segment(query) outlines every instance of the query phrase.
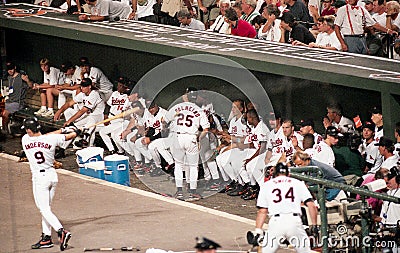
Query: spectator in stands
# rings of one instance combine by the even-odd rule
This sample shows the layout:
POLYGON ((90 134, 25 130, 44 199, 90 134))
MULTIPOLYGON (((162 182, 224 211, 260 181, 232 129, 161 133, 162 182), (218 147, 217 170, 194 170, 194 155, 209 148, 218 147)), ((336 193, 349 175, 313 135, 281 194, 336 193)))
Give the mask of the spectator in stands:
POLYGON ((33 82, 29 80, 29 77, 25 74, 18 73, 16 65, 12 62, 8 61, 6 65, 7 74, 8 98, 5 102, 4 109, 1 114, 2 118, 2 129, 7 132, 8 128, 9 116, 24 107, 26 94, 28 87, 33 87, 33 82))
POLYGON ((333 16, 323 16, 325 17, 320 17, 317 24, 319 32, 318 34, 315 42, 312 42, 307 45, 298 41, 294 41, 293 45, 298 45, 307 46, 311 48, 319 48, 331 50, 335 50, 340 51, 341 49, 341 45, 339 40, 338 39, 334 30, 335 25, 334 24, 335 17, 333 16))
POLYGON ((385 168, 389 170, 393 167, 397 166, 398 158, 394 153, 394 144, 392 140, 385 137, 381 137, 378 143, 374 143, 376 144, 374 145, 379 147, 379 153, 382 155, 384 160, 381 166, 381 168, 385 168))
POLYGON ((88 77, 92 80, 93 86, 96 86, 100 95, 104 102, 108 101, 113 91, 113 85, 105 75, 99 68, 95 67, 92 66, 89 62, 88 58, 84 57, 81 57, 80 59, 81 79, 88 77))
POLYGON ((132 11, 129 15, 128 19, 132 20, 136 19, 140 21, 144 21, 149 22, 156 23, 158 22, 158 18, 155 14, 154 16, 153 6, 158 2, 155 0, 149 0, 144 2, 144 5, 143 2, 144 1, 132 0, 132 11))
POLYGON ((354 129, 354 125, 353 121, 343 116, 342 115, 342 107, 340 104, 336 103, 332 103, 327 106, 327 116, 330 120, 330 124, 335 127, 342 133, 348 133, 353 131, 354 129))
POLYGON ((256 9, 257 1, 255 0, 241 0, 241 5, 243 13, 243 15, 239 18, 243 20, 244 20, 250 24, 256 16, 260 16, 260 14, 256 9))
POLYGON ((180 27, 183 28, 191 29, 196 30, 205 30, 205 25, 200 21, 194 18, 193 17, 188 10, 184 9, 181 9, 177 14, 178 21, 180 22, 180 27))
MULTIPOLYGON (((323 171, 323 179, 325 179, 331 181, 346 184, 345 180, 341 174, 334 168, 333 167, 310 158, 310 156, 302 151, 298 151, 293 155, 293 159, 292 160, 295 165, 300 167, 309 166, 316 166, 323 171)), ((329 201, 334 200, 338 195, 340 191, 340 189, 335 189, 327 188, 326 191, 326 200, 329 201)))
POLYGON ((397 122, 395 125, 395 131, 394 135, 396 140, 395 146, 395 150, 394 152, 399 159, 400 159, 400 122, 397 122))
POLYGON ((309 30, 304 26, 298 23, 295 19, 294 15, 290 12, 284 12, 282 15, 280 27, 281 29, 281 35, 280 42, 287 43, 291 43, 291 44, 295 41, 301 42, 308 45, 309 43, 314 42, 315 42, 315 38, 309 30))
POLYGON ((362 136, 362 142, 359 147, 359 151, 361 155, 364 159, 365 165, 363 172, 368 174, 372 174, 376 173, 379 169, 382 163, 383 159, 379 152, 378 148, 375 144, 377 143, 374 138, 375 132, 375 125, 372 123, 367 122, 363 125, 362 136))
POLYGON ((307 7, 303 2, 304 1, 296 0, 285 0, 285 2, 287 5, 287 7, 286 7, 293 15, 295 19, 295 21, 309 22, 313 22, 313 20, 311 16, 309 15, 309 11, 307 7))
POLYGON ((163 1, 161 7, 161 11, 168 14, 168 19, 164 22, 165 24, 174 25, 178 26, 179 24, 178 19, 177 21, 176 15, 178 12, 184 8, 188 8, 186 9, 193 15, 195 14, 190 0, 182 0, 184 1, 178 0, 173 0, 169 1, 163 1), (186 7, 182 7, 182 2, 183 2, 186 7))
POLYGON ((210 31, 223 34, 227 34, 229 29, 229 23, 225 22, 225 10, 232 6, 230 0, 220 0, 218 4, 219 4, 220 14, 215 20, 215 21, 210 27, 207 31, 210 31))
POLYGON ((262 26, 261 26, 258 32, 258 38, 263 39, 268 41, 272 41, 279 42, 281 37, 281 32, 280 25, 281 21, 282 20, 278 19, 280 15, 280 11, 276 5, 272 4, 269 5, 264 7, 263 11, 262 12, 262 16, 268 21, 262 26))
POLYGON ((128 18, 132 11, 130 6, 123 2, 108 0, 84 0, 89 6, 91 11, 91 15, 83 14, 79 16, 79 21, 106 21, 108 20, 113 21, 117 21, 123 19, 128 19, 128 18))
POLYGON ((396 1, 388 1, 386 5, 386 27, 397 32, 400 32, 400 14, 399 16, 400 8, 400 4, 396 1))
POLYGON ((64 77, 63 73, 61 73, 59 69, 50 66, 50 62, 47 58, 43 58, 40 62, 40 67, 44 74, 44 80, 42 84, 34 84, 33 89, 37 89, 40 90, 41 108, 33 114, 38 116, 49 117, 54 117, 54 112, 53 108, 54 104, 54 96, 58 95, 57 85, 64 84, 64 77))
POLYGON ((232 35, 236 35, 238 36, 251 38, 255 38, 257 34, 256 31, 252 25, 244 20, 238 18, 237 13, 232 7, 226 10, 225 15, 225 21, 230 24, 231 32, 232 35))
POLYGON ((362 0, 362 1, 364 4, 365 9, 371 14, 369 15, 373 15, 375 13, 374 8, 375 10, 374 2, 376 1, 370 0, 362 0))
POLYGON ((220 10, 220 1, 210 0, 197 0, 199 13, 197 15, 200 21, 201 22, 205 24, 206 28, 209 28, 214 22, 219 14, 220 10))
POLYGON ((332 0, 324 0, 322 1, 323 9, 321 12, 321 15, 320 16, 334 15, 335 15, 335 9, 332 5, 332 0))
POLYGON ((335 20, 335 31, 338 38, 342 46, 342 50, 350 52, 350 53, 367 54, 368 50, 364 33, 364 26, 368 27, 372 26, 376 30, 390 34, 395 34, 396 32, 392 30, 382 26, 380 24, 373 20, 371 16, 367 10, 361 6, 357 6, 357 0, 348 0, 348 4, 339 8, 337 12, 337 16, 335 20))

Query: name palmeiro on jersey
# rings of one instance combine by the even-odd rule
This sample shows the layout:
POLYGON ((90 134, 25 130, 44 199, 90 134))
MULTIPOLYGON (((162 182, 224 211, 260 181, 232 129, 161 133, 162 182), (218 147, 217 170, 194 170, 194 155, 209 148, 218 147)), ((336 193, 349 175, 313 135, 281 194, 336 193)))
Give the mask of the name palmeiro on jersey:
POLYGON ((197 109, 191 106, 180 106, 182 107, 177 107, 175 110, 176 113, 178 113, 185 110, 188 111, 193 112, 195 117, 199 117, 200 115, 200 114, 197 110, 197 109))

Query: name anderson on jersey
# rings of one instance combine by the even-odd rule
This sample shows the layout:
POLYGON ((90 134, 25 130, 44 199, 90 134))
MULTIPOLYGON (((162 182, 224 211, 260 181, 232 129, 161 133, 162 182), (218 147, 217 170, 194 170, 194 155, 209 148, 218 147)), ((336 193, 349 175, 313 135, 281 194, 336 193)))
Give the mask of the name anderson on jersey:
POLYGON ((197 110, 197 109, 191 106, 179 106, 181 107, 177 107, 175 110, 176 113, 180 113, 182 111, 189 111, 193 113, 194 113, 195 118, 196 117, 199 117, 200 115, 200 114, 197 110))
POLYGON ((52 145, 48 144, 49 143, 39 142, 32 142, 34 143, 30 143, 25 145, 25 149, 38 148, 51 149, 52 145))

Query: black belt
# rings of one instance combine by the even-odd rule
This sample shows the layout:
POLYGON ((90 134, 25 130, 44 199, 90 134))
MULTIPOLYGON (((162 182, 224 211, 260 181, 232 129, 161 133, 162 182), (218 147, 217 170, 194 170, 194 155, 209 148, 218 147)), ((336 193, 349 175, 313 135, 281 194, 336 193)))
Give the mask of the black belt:
POLYGON ((357 35, 344 35, 344 37, 352 37, 361 38, 365 36, 364 34, 359 34, 357 35))
MULTIPOLYGON (((300 216, 300 214, 296 213, 292 213, 293 216, 300 216)), ((272 216, 274 217, 280 217, 280 214, 276 214, 274 215, 272 216)))
POLYGON ((45 172, 45 169, 41 169, 41 170, 38 171, 40 172, 45 172))

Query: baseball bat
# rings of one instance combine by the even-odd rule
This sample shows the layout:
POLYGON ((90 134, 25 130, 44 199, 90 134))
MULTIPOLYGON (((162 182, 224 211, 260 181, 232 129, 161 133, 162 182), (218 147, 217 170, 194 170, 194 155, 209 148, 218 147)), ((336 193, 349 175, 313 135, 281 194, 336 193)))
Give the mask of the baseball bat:
POLYGON ((83 252, 94 251, 112 251, 116 250, 125 251, 140 251, 140 248, 138 247, 129 247, 113 248, 109 248, 103 247, 105 248, 84 248, 83 252))
POLYGON ((87 127, 84 127, 89 129, 98 125, 109 122, 116 119, 122 118, 128 115, 139 112, 140 110, 140 108, 139 107, 135 107, 133 108, 128 110, 114 116, 101 121, 87 127))

